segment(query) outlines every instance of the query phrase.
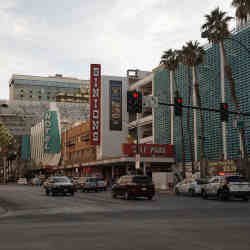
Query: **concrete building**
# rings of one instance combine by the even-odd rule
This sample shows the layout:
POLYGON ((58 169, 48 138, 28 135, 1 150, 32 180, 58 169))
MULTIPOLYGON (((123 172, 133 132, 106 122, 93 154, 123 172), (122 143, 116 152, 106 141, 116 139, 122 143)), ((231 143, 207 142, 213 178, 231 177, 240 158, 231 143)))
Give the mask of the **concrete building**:
POLYGON ((13 74, 9 81, 9 100, 33 101, 60 102, 88 102, 89 94, 88 96, 89 84, 89 80, 82 80, 75 78, 64 77, 58 73, 54 76, 43 77, 39 76, 21 75, 17 75, 13 74))

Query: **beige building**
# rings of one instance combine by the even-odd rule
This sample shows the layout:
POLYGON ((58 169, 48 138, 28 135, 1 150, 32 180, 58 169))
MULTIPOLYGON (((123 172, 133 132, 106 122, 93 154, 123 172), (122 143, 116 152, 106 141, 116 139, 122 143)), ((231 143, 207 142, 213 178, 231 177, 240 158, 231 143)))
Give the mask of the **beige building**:
POLYGON ((83 80, 75 78, 63 77, 63 75, 57 74, 54 76, 43 77, 41 76, 19 75, 13 74, 9 81, 9 97, 10 101, 14 100, 29 101, 35 101, 58 102, 86 103, 87 103, 89 99, 89 80, 83 80))

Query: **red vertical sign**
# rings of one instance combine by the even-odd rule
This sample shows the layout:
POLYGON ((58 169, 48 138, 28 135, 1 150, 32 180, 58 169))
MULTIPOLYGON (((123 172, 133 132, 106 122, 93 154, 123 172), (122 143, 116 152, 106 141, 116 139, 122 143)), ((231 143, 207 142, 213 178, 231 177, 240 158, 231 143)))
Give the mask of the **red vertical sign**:
POLYGON ((101 65, 99 64, 91 64, 90 67, 90 132, 91 130, 90 137, 90 141, 92 145, 100 145, 100 125, 101 119, 100 121, 101 111, 101 105, 100 100, 101 102, 101 65))

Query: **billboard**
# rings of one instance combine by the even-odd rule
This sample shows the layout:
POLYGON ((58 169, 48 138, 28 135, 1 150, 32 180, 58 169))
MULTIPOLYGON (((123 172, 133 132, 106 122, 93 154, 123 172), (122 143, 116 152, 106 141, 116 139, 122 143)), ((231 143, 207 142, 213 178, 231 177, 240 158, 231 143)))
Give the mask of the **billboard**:
POLYGON ((46 111, 44 117, 44 153, 53 154, 55 154, 61 152, 61 141, 60 136, 58 123, 57 112, 55 111, 46 111))
POLYGON ((110 80, 112 81, 109 81, 110 88, 109 92, 110 92, 110 130, 122 131, 122 82, 120 81, 116 81, 110 80))
POLYGON ((90 143, 93 145, 100 145, 100 126, 101 106, 100 102, 101 96, 101 65, 99 64, 91 64, 90 67, 90 143))

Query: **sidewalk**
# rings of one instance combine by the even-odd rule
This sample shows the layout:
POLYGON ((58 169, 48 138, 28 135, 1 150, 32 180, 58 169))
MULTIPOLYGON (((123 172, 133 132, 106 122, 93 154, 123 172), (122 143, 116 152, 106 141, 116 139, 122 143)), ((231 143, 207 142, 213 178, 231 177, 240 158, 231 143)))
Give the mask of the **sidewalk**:
POLYGON ((158 194, 169 195, 175 195, 175 193, 171 190, 157 190, 156 192, 160 193, 158 194))

